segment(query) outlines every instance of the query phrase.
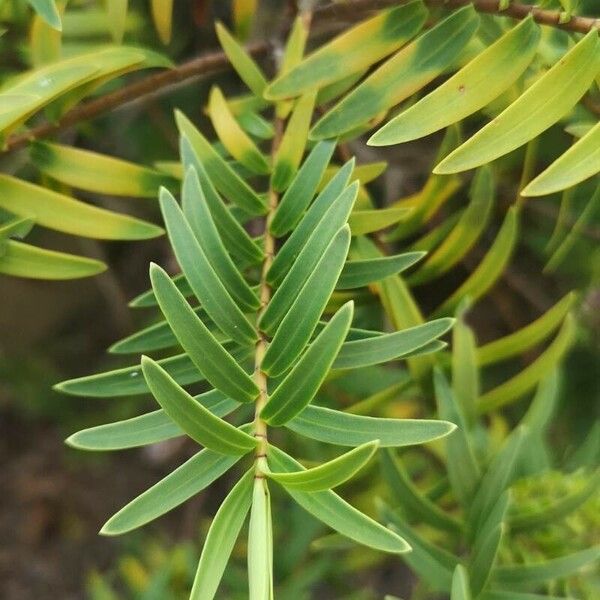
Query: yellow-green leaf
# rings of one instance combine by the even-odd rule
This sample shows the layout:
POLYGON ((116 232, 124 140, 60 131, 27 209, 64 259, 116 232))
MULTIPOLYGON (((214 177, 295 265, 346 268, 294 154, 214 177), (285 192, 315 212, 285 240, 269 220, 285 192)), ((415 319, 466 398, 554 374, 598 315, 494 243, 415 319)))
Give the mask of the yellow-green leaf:
POLYGON ((50 25, 56 30, 61 31, 62 29, 61 16, 54 0, 27 0, 31 7, 50 25))
POLYGON ((600 59, 598 35, 596 30, 592 30, 558 62, 497 117, 447 157, 434 169, 434 173, 443 174, 461 172, 489 162, 523 145, 553 125, 571 110, 591 85, 600 66, 600 59))
POLYGON ((114 42, 118 44, 122 41, 125 29, 127 13, 129 4, 128 0, 105 0, 105 4, 107 12, 108 21, 114 42))
POLYGON ((139 197, 156 197, 160 186, 172 186, 175 180, 160 172, 150 168, 90 151, 58 144, 36 142, 31 145, 31 158, 33 163, 47 175, 69 186, 102 194, 139 197))
POLYGON ((525 70, 535 55, 540 36, 539 28, 532 19, 528 18, 515 27, 478 55, 457 73, 429 94, 388 122, 369 139, 368 145, 381 146, 401 143, 422 137, 462 120, 485 106, 511 86, 525 70))
POLYGON ((361 23, 340 35, 311 54, 290 71, 275 80, 265 91, 265 97, 272 99, 279 99, 297 96, 307 91, 321 88, 326 85, 345 78, 374 64, 401 46, 421 28, 427 16, 427 11, 421 0, 416 0, 406 5, 380 12, 374 17, 361 23))
POLYGON ((0 174, 0 207, 20 216, 34 218, 37 224, 66 233, 100 239, 146 239, 156 237, 164 233, 160 227, 129 216, 120 214, 75 200, 67 196, 7 175, 0 174))
POLYGON ((152 15, 154 23, 160 39, 164 45, 169 43, 171 39, 172 29, 173 0, 152 0, 151 3, 152 15))

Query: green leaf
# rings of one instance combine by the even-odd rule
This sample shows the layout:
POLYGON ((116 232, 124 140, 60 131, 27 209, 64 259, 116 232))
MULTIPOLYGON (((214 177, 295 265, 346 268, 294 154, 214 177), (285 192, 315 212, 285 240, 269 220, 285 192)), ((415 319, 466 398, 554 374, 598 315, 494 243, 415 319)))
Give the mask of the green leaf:
POLYGON ((27 0, 30 5, 50 26, 59 31, 62 31, 61 17, 54 0, 27 0))
POLYGON ((384 449, 380 454, 381 465, 384 478, 395 502, 404 509, 407 513, 415 518, 436 528, 443 529, 455 533, 461 532, 462 526, 456 519, 439 508, 420 491, 414 484, 399 459, 391 449, 384 449))
MULTIPOLYGON (((358 127, 389 108, 396 105, 430 83, 433 79, 452 66, 479 26, 479 17, 472 6, 466 6, 452 14, 405 47, 382 65, 325 115, 320 119, 311 132, 311 138, 318 139, 334 137, 358 127)), ((408 36, 415 34, 423 23, 416 23, 417 27, 408 36)))
POLYGON ((129 0, 106 0, 105 4, 107 13, 107 19, 111 32, 113 40, 116 44, 120 44, 122 41, 125 29, 129 0))
POLYGON ((20 216, 34 219, 37 224, 62 232, 98 239, 146 239, 156 237, 164 233, 160 227, 129 216, 120 214, 75 200, 67 196, 4 174, 0 174, 0 207, 20 216))
POLYGON ((546 195, 572 187, 592 176, 600 171, 600 121, 585 135, 523 189, 520 195, 527 196, 539 196, 546 195))
POLYGON ((277 237, 281 237, 293 229, 310 203, 322 178, 335 146, 334 142, 321 142, 314 147, 296 174, 281 200, 269 227, 270 232, 277 237))
POLYGON ((0 241, 5 240, 12 237, 23 238, 30 232, 34 225, 35 221, 31 218, 26 218, 16 217, 0 224, 0 241))
POLYGON ((327 374, 348 332, 353 314, 353 302, 348 302, 339 310, 314 340, 286 377, 270 396, 268 402, 261 412, 261 418, 271 425, 282 425, 298 414, 311 402, 327 374))
MULTIPOLYGON (((410 546, 399 536, 354 508, 331 490, 318 492, 303 492, 286 488, 286 490, 294 500, 308 512, 331 528, 345 536, 359 543, 384 552, 397 553, 403 553, 410 551, 410 546)), ((276 471, 289 473, 304 470, 303 466, 279 449, 271 446, 269 459, 271 465, 276 471)))
POLYGON ((567 494, 555 502, 540 509, 527 509, 516 512, 510 516, 509 520, 511 531, 519 531, 539 528, 551 523, 562 522, 565 518, 584 504, 587 500, 595 495, 600 485, 600 470, 596 470, 585 485, 578 490, 567 494))
POLYGON ((481 600, 577 600, 572 597, 557 596, 544 594, 521 593, 512 591, 508 592, 498 591, 493 590, 484 592, 481 597, 481 600))
POLYGON ((270 167, 266 158, 240 126, 231 112, 226 100, 218 86, 213 86, 210 93, 208 107, 208 114, 219 139, 232 157, 254 173, 261 174, 269 173, 270 167))
MULTIPOLYGON (((83 450, 106 451, 119 450, 143 446, 156 443, 179 436, 184 435, 184 431, 161 409, 139 416, 82 430, 70 436, 66 441, 69 446, 83 450)), ((225 396, 217 390, 212 390, 193 398, 218 417, 225 417, 239 407, 239 403, 225 396)))
POLYGON ((104 535, 120 535, 142 526, 161 516, 187 500, 210 485, 214 481, 226 472, 239 460, 240 456, 225 456, 212 451, 205 449, 195 455, 154 485, 130 502, 109 519, 103 527, 100 533, 104 535))
POLYGON ((231 297, 203 251, 184 215, 171 194, 163 189, 160 198, 160 204, 168 234, 174 251, 181 268, 194 293, 209 316, 221 330, 233 340, 240 343, 253 343, 257 336, 256 331, 231 297))
POLYGON ((555 368, 570 347, 575 337, 575 324, 572 316, 567 315, 558 334, 552 343, 536 360, 510 379, 482 395, 479 399, 477 409, 482 414, 495 410, 510 403, 519 398, 534 387, 539 381, 555 368))
POLYGON ((383 518, 390 523, 389 527, 399 533, 411 545, 411 552, 403 556, 403 561, 407 563, 414 572, 434 590, 445 592, 450 590, 453 571, 458 563, 458 558, 441 549, 434 545, 408 525, 398 510, 393 511, 380 501, 379 505, 383 518))
POLYGON ((453 325, 455 319, 443 318, 410 328, 372 338, 352 341, 344 343, 333 365, 334 369, 346 369, 378 364, 399 358, 422 347, 447 332, 453 325))
POLYGON ((195 168, 207 203, 215 224, 228 251, 234 256, 251 264, 257 263, 263 260, 263 252, 231 213, 220 198, 200 160, 193 149, 186 135, 182 135, 180 141, 180 154, 186 171, 191 167, 195 168))
POLYGON ((527 18, 509 31, 489 47, 476 55, 474 59, 440 86, 403 112, 389 121, 368 140, 368 145, 383 146, 402 143, 426 136, 447 126, 460 121, 484 107, 515 83, 534 58, 540 38, 540 29, 532 18, 527 18))
POLYGON ((426 252, 409 252, 401 254, 370 259, 347 261, 343 269, 335 289, 341 290, 350 289, 366 286, 374 282, 385 278, 391 275, 399 273, 411 267, 425 256, 426 252))
POLYGON ((351 414, 309 404, 302 413, 286 424, 287 428, 298 434, 327 443, 343 446, 356 446, 379 439, 380 447, 396 447, 420 444, 444 437, 452 432, 456 428, 454 424, 444 421, 409 419, 378 418, 351 414))
POLYGON ((252 91, 257 97, 262 97, 267 84, 263 73, 255 62, 241 45, 239 44, 222 23, 217 22, 215 26, 216 32, 220 43, 225 53, 229 59, 233 67, 244 82, 252 91))
POLYGON ((159 35, 161 42, 166 45, 170 42, 172 31, 172 20, 174 0, 151 0, 151 4, 152 16, 155 27, 159 35))
POLYGON ((353 236, 363 235, 384 229, 405 219, 411 212, 412 208, 402 207, 390 207, 390 208, 367 210, 356 210, 350 215, 349 222, 353 236))
POLYGON ((254 477, 254 469, 250 469, 234 486, 220 506, 212 522, 205 541, 190 595, 190 600, 212 600, 216 594, 228 561, 252 502, 252 492, 254 477))
POLYGON ((468 522, 472 536, 480 529, 499 498, 510 483, 514 474, 515 468, 522 444, 527 432, 526 427, 520 426, 509 435, 501 449, 494 457, 482 479, 471 506, 468 517, 468 522))
POLYGON ((12 240, 7 240, 1 243, 0 252, 0 273, 20 277, 26 277, 38 279, 62 280, 86 277, 98 274, 106 270, 106 265, 97 260, 39 248, 12 240))
POLYGON ((433 312, 432 317, 438 317, 452 312, 464 297, 469 297, 473 303, 485 294, 495 283, 500 276, 509 261, 516 243, 517 237, 519 215, 517 207, 511 207, 508 212, 494 242, 481 262, 457 290, 433 312))
POLYGON ((322 272, 320 277, 315 276, 319 263, 336 235, 345 224, 355 202, 359 184, 353 184, 342 193, 331 205, 329 209, 317 225, 296 258, 259 320, 259 328, 268 334, 272 334, 289 312, 303 289, 306 295, 311 294, 311 288, 306 288, 311 277, 313 286, 326 274, 322 272))
POLYGON ((323 311, 334 289, 347 255, 350 242, 350 233, 347 225, 340 229, 324 252, 313 273, 309 276, 290 309, 281 322, 265 354, 262 364, 262 370, 273 377, 286 371, 297 359, 312 335, 323 311))
POLYGON ((175 180, 161 172, 129 162, 78 148, 44 142, 34 142, 31 146, 30 156, 33 164, 48 176, 69 186, 102 194, 139 197, 155 198, 161 185, 170 186, 175 180))
POLYGON ((255 477, 253 485, 252 505, 249 523, 248 544, 248 564, 249 600, 270 600, 272 596, 272 551, 270 545, 271 518, 269 490, 265 479, 255 477))
MULTIPOLYGON (((144 308, 157 306, 157 301, 153 291, 151 288, 132 299, 128 304, 129 307, 136 308, 144 308)), ((183 274, 180 273, 172 276, 172 281, 180 292, 186 297, 193 296, 193 292, 183 274)))
POLYGON ((562 322, 575 301, 576 297, 575 292, 570 292, 536 320, 524 327, 509 335, 479 347, 476 351, 476 358, 478 366, 483 366, 504 360, 520 354, 546 339, 562 322))
POLYGON ((502 538, 504 530, 503 525, 498 525, 496 528, 489 532, 486 538, 482 541, 481 546, 473 558, 469 570, 472 589, 477 598, 489 580, 502 538))
POLYGON ((456 566, 452 579, 452 583, 450 600, 472 600, 469 582, 469 577, 467 571, 461 564, 456 566))
POLYGON ((496 568, 494 574, 494 581, 504 586, 508 586, 528 584, 538 584, 572 575, 590 563, 597 561, 600 557, 600 544, 568 555, 542 562, 522 565, 506 566, 496 568))
POLYGON ((217 340, 189 305, 164 270, 152 263, 150 269, 152 285, 160 307, 174 333, 184 350, 207 380, 215 387, 231 398, 240 402, 250 402, 258 396, 259 390, 254 382, 237 363, 231 355, 217 340))
POLYGON ((456 173, 485 164, 521 146, 537 136, 554 124, 570 111, 589 88, 592 83, 600 65, 598 53, 598 34, 591 30, 585 37, 545 74, 530 87, 514 102, 497 117, 436 166, 434 173, 441 174, 456 173))
POLYGON ((323 219, 331 205, 343 192, 354 166, 354 159, 346 163, 326 186, 313 203, 300 222, 293 230, 291 234, 275 256, 267 275, 267 281, 273 285, 279 285, 294 262, 312 235, 315 229, 323 219))
POLYGON ((445 439, 446 455, 447 459, 446 464, 449 479, 455 495, 463 507, 468 507, 480 481, 480 471, 470 441, 464 415, 452 392, 442 372, 436 369, 434 373, 434 380, 435 394, 439 417, 457 425, 457 430, 445 439))
POLYGON ((419 285, 443 274, 459 263, 475 244, 482 234, 488 224, 494 202, 495 188, 492 171, 489 167, 483 167, 476 172, 471 186, 469 203, 455 226, 436 249, 428 257, 417 272, 407 280, 412 285, 419 285))
POLYGON ((274 157, 274 163, 271 178, 271 185, 276 191, 280 192, 287 189, 295 175, 304 153, 315 102, 316 92, 312 91, 305 94, 299 98, 294 108, 274 157))
POLYGON ((422 27, 427 16, 427 11, 420 0, 403 6, 380 12, 374 17, 355 26, 321 47, 303 60, 294 68, 281 76, 268 86, 264 93, 267 98, 276 99, 296 96, 308 90, 323 88, 326 85, 343 79, 374 64, 404 44, 422 27))
POLYGON ((310 492, 328 490, 340 485, 355 475, 372 458, 380 443, 376 440, 361 445, 330 461, 309 469, 282 473, 266 471, 266 475, 288 489, 310 492))
POLYGON ((195 169, 191 166, 186 173, 183 184, 182 193, 182 206, 184 215, 187 220, 208 260, 223 284, 229 293, 243 309, 256 310, 260 305, 259 299, 249 286, 228 254, 213 220, 205 194, 195 169))
POLYGON ((194 440, 212 450, 225 454, 236 455, 245 454, 256 448, 257 440, 214 415, 178 385, 160 365, 148 357, 142 356, 142 370, 150 391, 166 413, 194 440))
POLYGON ((253 215, 265 213, 266 209, 265 203, 252 189, 227 163, 214 149, 208 141, 183 113, 176 111, 175 116, 178 128, 181 134, 186 136, 193 150, 217 189, 233 203, 253 215))

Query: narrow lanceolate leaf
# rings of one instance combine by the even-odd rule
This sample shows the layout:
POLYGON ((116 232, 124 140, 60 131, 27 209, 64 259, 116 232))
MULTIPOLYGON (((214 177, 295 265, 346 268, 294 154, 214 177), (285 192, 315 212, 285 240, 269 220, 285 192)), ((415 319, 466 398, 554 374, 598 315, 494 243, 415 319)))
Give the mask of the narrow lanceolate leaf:
POLYGON ((268 423, 275 426, 284 424, 303 410, 312 400, 328 372, 348 332, 353 314, 353 303, 349 302, 342 307, 319 334, 290 372, 270 396, 267 404, 261 413, 261 417, 268 423))
MULTIPOLYGON (((284 279, 274 294, 269 304, 259 320, 259 326, 262 331, 272 334, 288 313, 309 278, 315 273, 317 265, 322 258, 326 250, 336 235, 345 224, 354 204, 359 184, 355 183, 342 193, 334 202, 314 230, 292 265, 284 279)), ((312 281, 318 281, 318 277, 312 281)))
POLYGON ((96 260, 64 253, 39 248, 13 240, 4 240, 0 245, 0 273, 20 277, 26 277, 38 279, 62 280, 86 277, 100 273, 107 269, 105 264, 96 260))
POLYGON ((208 113, 217 135, 231 156, 237 160, 251 171, 258 174, 265 174, 269 172, 270 168, 266 158, 240 126, 231 112, 224 96, 218 87, 214 86, 209 94, 208 113))
POLYGON ((369 145, 380 146, 402 143, 422 137, 462 120, 487 105, 511 86, 521 75, 533 59, 539 42, 540 30, 532 19, 528 18, 505 34, 493 44, 480 53, 469 63, 449 79, 415 104, 387 123, 368 140, 369 145), (494 77, 490 77, 490 73, 494 73, 494 77))
POLYGON ((323 142, 316 145, 310 153, 296 174, 281 200, 270 225, 270 230, 273 235, 280 237, 286 234, 295 226, 310 203, 322 178, 335 146, 334 142, 323 142))
POLYGON ((165 174, 150 168, 90 151, 57 144, 34 142, 31 147, 30 155, 34 165, 47 175, 72 187, 103 194, 155 198, 161 186, 172 186, 175 180, 165 174))
MULTIPOLYGON (((151 288, 143 292, 131 300, 128 305, 133 308, 144 308, 157 306, 157 301, 152 288, 151 288)), ((193 292, 183 274, 179 273, 179 274, 172 276, 172 280, 178 289, 185 297, 189 297, 193 295, 193 292)))
POLYGON ((400 331, 366 339, 351 341, 344 343, 333 365, 334 369, 343 369, 356 368, 378 364, 399 358, 406 354, 418 349, 441 336, 452 327, 455 319, 443 318, 400 331))
POLYGON ((479 546, 478 551, 472 559, 469 570, 473 593, 478 597, 481 592, 489 581, 504 531, 504 526, 500 524, 487 534, 479 546))
POLYGON ((271 179, 271 186, 278 191, 282 191, 286 189, 294 177, 303 156, 315 102, 316 92, 311 91, 299 98, 294 108, 279 146, 276 151, 271 179))
POLYGON ((420 0, 400 7, 381 12, 374 17, 361 23, 340 35, 311 54, 290 71, 278 78, 266 89, 265 94, 268 98, 277 99, 296 96, 308 90, 318 89, 336 81, 343 79, 374 64, 400 47, 420 30, 427 16, 427 11, 420 0))
POLYGON ((363 235, 384 229, 405 219, 411 214, 413 208, 398 206, 372 210, 358 210, 353 212, 350 217, 349 222, 353 236, 363 235))
POLYGON ((471 600, 472 596, 470 590, 468 573, 462 565, 457 565, 453 575, 450 600, 471 600))
POLYGON ((452 387, 456 400, 461 407, 469 428, 475 423, 477 413, 476 406, 480 393, 479 371, 477 367, 475 356, 476 350, 476 340, 472 330, 465 321, 465 310, 459 307, 456 324, 453 330, 452 351, 452 387))
POLYGON ((33 218, 26 218, 16 217, 0 224, 0 241, 13 237, 24 238, 31 230, 35 222, 33 218))
POLYGON ((202 306, 218 327, 234 341, 244 343, 252 343, 256 338, 256 331, 231 297, 210 263, 175 200, 167 191, 162 189, 160 200, 161 208, 171 243, 178 261, 186 278, 202 306))
POLYGON ((213 414, 199 403, 174 381, 159 364, 147 357, 142 357, 142 369, 150 391, 166 413, 194 440, 210 449, 223 454, 236 455, 246 454, 255 448, 257 442, 255 438, 241 431, 213 414))
POLYGON ((172 17, 174 0, 152 0, 151 3, 152 16, 155 27, 163 44, 167 44, 171 41, 172 25, 172 17))
POLYGON ((415 486, 403 465, 391 449, 384 449, 380 454, 382 472, 395 501, 411 516, 436 528, 442 529, 456 533, 460 533, 462 529, 461 523, 449 514, 440 508, 415 486))
POLYGON ((181 111, 176 111, 175 115, 178 128, 181 134, 186 136, 194 151, 217 189, 233 203, 251 214, 263 214, 266 209, 265 203, 252 189, 226 162, 213 148, 209 142, 181 111))
POLYGON ((213 600, 217 591, 228 561, 247 515, 252 501, 252 490, 254 478, 254 469, 251 469, 242 477, 229 493, 219 508, 212 522, 205 541, 190 596, 190 600, 213 600))
POLYGON ((201 161, 184 133, 180 140, 180 152, 185 171, 191 166, 196 170, 207 203, 216 226, 227 249, 232 255, 251 264, 259 263, 263 257, 262 251, 228 209, 218 194, 201 161))
POLYGON ((380 511, 384 519, 390 523, 389 527, 400 534, 411 545, 412 551, 402 558, 420 577, 428 586, 437 591, 446 592, 450 589, 453 570, 458 563, 458 558, 436 546, 407 524, 405 517, 399 510, 392 510, 379 501, 380 511))
POLYGON ((62 26, 60 13, 56 5, 55 0, 27 0, 31 7, 51 26, 58 31, 62 31, 62 26))
POLYGON ((397 447, 420 444, 444 437, 456 429, 454 424, 444 421, 409 419, 401 419, 379 418, 357 415, 316 406, 307 406, 302 413, 286 424, 289 429, 301 435, 327 443, 343 446, 355 446, 378 439, 381 447, 397 447))
POLYGON ((107 20, 112 36, 113 40, 116 44, 120 44, 122 41, 125 29, 128 7, 129 3, 128 0, 106 0, 105 4, 107 13, 107 20))
POLYGON ((543 594, 535 594, 523 592, 517 592, 511 591, 507 592, 495 590, 488 591, 485 591, 481 596, 481 600, 577 600, 572 597, 559 596, 543 594))
POLYGON ((569 188, 587 179, 600 171, 600 121, 559 158, 525 187, 521 194, 525 196, 539 196, 546 195, 569 188))
POLYGON ((599 42, 597 32, 591 31, 553 67, 529 88, 513 103, 491 122, 448 156, 434 169, 434 173, 443 174, 460 172, 489 162, 519 147, 534 138, 554 124, 571 110, 591 85, 600 65, 600 59, 597 51, 599 42))
POLYGON ((503 586, 510 586, 528 584, 539 584, 550 580, 562 578, 573 574, 592 562, 597 561, 600 557, 600 545, 598 545, 578 552, 543 562, 520 565, 498 567, 494 573, 494 581, 503 586))
POLYGON ((249 525, 248 538, 248 570, 249 600, 270 600, 272 596, 272 557, 270 545, 271 517, 269 488, 265 479, 255 477, 253 482, 252 503, 249 525))
POLYGON ((480 471, 470 441, 465 417, 450 388, 442 372, 436 370, 434 376, 435 394, 439 418, 457 424, 457 430, 445 439, 446 457, 446 466, 453 491, 463 507, 468 507, 479 483, 480 477, 480 471))
POLYGON ((110 518, 101 530, 101 534, 108 535, 119 535, 130 531, 146 524, 166 513, 207 487, 215 480, 226 472, 239 460, 240 456, 225 456, 212 451, 205 449, 194 456, 132 501, 110 518))
POLYGON ((211 214, 204 190, 201 186, 195 167, 190 167, 185 176, 182 191, 182 208, 186 218, 208 260, 225 287, 231 295, 243 309, 254 310, 260 306, 259 300, 241 274, 229 255, 222 241, 211 214))
MULTIPOLYGON (((81 450, 110 451, 139 447, 160 442, 183 435, 184 431, 161 409, 139 416, 82 430, 70 436, 65 442, 70 446, 81 450)), ((219 417, 225 417, 239 407, 239 403, 225 396, 217 390, 212 390, 195 397, 195 400, 203 404, 210 412, 219 417)))
MULTIPOLYGON (((339 533, 359 543, 385 552, 396 553, 403 553, 410 551, 410 546, 399 536, 354 508, 332 491, 306 492, 285 488, 292 498, 309 513, 339 533)), ((270 447, 269 463, 274 471, 287 473, 300 471, 304 469, 297 461, 275 447, 270 447)))
POLYGON ((220 43, 225 53, 229 59, 233 67, 244 82, 256 96, 261 97, 267 84, 265 77, 259 67, 246 51, 220 22, 217 22, 215 28, 220 43))
POLYGON ((446 69, 451 67, 479 26, 479 17, 472 6, 467 6, 455 12, 400 51, 387 61, 324 116, 311 131, 311 137, 318 139, 334 137, 358 127, 389 108, 398 104, 426 85, 446 69))
POLYGON ((208 381, 215 387, 231 398, 240 402, 251 402, 258 394, 258 388, 249 375, 239 366, 235 360, 217 340, 196 314, 175 286, 165 271, 153 263, 150 269, 152 285, 160 307, 176 337, 185 351, 208 381))
POLYGON ((75 200, 67 196, 4 174, 0 174, 0 207, 20 216, 36 219, 36 224, 67 233, 100 239, 148 239, 162 234, 163 230, 157 226, 126 215, 116 213, 75 200))
POLYGON ((519 214, 516 207, 512 207, 508 212, 493 244, 481 262, 460 287, 443 303, 431 315, 435 317, 450 313, 457 307, 462 298, 469 297, 473 303, 488 291, 494 284, 503 271, 511 257, 517 238, 518 220, 519 214))
POLYGON ((265 372, 273 376, 283 373, 295 362, 309 340, 316 327, 320 317, 334 289, 348 252, 350 241, 350 234, 348 226, 344 226, 336 235, 323 254, 314 271, 306 281, 291 308, 279 326, 275 335, 265 354, 262 367, 265 372))
POLYGON ((469 511, 468 524, 472 535, 476 533, 484 523, 487 517, 499 498, 511 482, 522 443, 527 434, 527 429, 520 425, 506 440, 502 448, 495 456, 482 479, 469 511))
POLYGON ((355 475, 372 458, 378 447, 378 440, 364 444, 330 461, 309 469, 292 472, 277 473, 269 470, 264 474, 289 489, 307 492, 313 492, 331 489, 345 482, 355 475))
POLYGON ((409 278, 409 284, 416 285, 426 282, 448 271, 459 262, 471 249, 477 241, 487 226, 494 202, 495 188, 492 171, 487 167, 482 167, 474 177, 470 192, 470 201, 456 225, 435 250, 428 257, 416 274, 409 278))
POLYGON ((409 252, 401 254, 378 258, 350 261, 346 262, 335 289, 351 289, 369 285, 371 283, 385 278, 391 275, 399 273, 411 267, 425 256, 426 252, 409 252))
POLYGON ((548 338, 552 332, 556 330, 563 321, 576 299, 576 294, 571 291, 540 317, 528 325, 509 335, 479 347, 476 351, 476 358, 478 366, 483 366, 495 363, 520 354, 525 351, 548 338))
POLYGON ((512 402, 519 398, 534 387, 537 383, 557 366, 571 345, 575 337, 575 324, 572 316, 568 315, 565 319, 562 327, 552 344, 532 363, 509 380, 482 395, 479 399, 477 408, 480 413, 485 413, 495 410, 512 402))
POLYGON ((311 237, 315 229, 324 218, 332 203, 338 198, 345 188, 353 168, 354 160, 352 159, 339 171, 318 196, 300 222, 294 229, 289 237, 276 255, 267 274, 267 282, 277 285, 282 281, 289 269, 311 237))

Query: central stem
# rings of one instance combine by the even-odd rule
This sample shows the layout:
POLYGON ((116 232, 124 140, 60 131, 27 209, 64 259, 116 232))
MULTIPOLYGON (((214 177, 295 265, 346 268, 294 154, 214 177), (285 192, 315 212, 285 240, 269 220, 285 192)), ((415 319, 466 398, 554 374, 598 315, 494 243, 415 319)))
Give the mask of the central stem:
MULTIPOLYGON (((258 322, 269 304, 271 297, 271 288, 267 280, 267 275, 272 263, 275 252, 275 238, 270 232, 270 226, 278 205, 279 195, 271 186, 268 193, 268 211, 265 218, 264 239, 264 257, 261 272, 259 290, 260 307, 257 316, 257 324, 258 340, 256 344, 254 372, 255 381, 260 391, 255 404, 254 434, 259 442, 256 449, 255 459, 256 477, 262 477, 262 469, 266 467, 267 435, 267 425, 260 417, 261 412, 268 400, 268 377, 262 370, 262 364, 267 346, 267 339, 265 333, 258 327, 258 322)), ((274 160, 283 132, 283 120, 275 118, 275 132, 270 157, 274 160)))

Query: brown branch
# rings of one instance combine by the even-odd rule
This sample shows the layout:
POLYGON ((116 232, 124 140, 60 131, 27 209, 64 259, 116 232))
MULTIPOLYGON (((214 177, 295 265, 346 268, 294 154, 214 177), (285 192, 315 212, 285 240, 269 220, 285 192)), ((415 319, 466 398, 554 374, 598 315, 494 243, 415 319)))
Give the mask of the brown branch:
MULTIPOLYGON (((188 80, 194 77, 212 75, 229 67, 229 60, 223 52, 217 51, 198 57, 173 68, 150 75, 123 87, 116 91, 84 103, 69 111, 57 122, 45 122, 25 132, 11 136, 7 141, 4 150, 9 151, 24 147, 30 140, 43 138, 68 128, 140 98, 154 93, 162 88, 188 80)), ((253 43, 246 48, 255 57, 263 55, 269 50, 271 44, 263 41, 253 43)))
MULTIPOLYGON (((153 94, 164 88, 196 77, 210 75, 229 67, 229 60, 223 52, 216 51, 191 60, 171 69, 150 75, 96 99, 84 103, 67 112, 58 122, 45 122, 24 132, 10 136, 3 149, 6 152, 24 147, 31 140, 44 138, 140 98, 153 94)), ((512 3, 503 11, 498 10, 499 0, 424 0, 426 4, 443 6, 455 9, 472 3, 476 10, 483 12, 504 15, 517 19, 523 19, 532 14, 536 22, 574 32, 585 33, 595 28, 600 29, 600 19, 573 16, 567 23, 560 23, 561 12, 540 9, 534 6, 517 3, 512 3)), ((404 3, 409 0, 347 0, 346 2, 327 5, 314 11, 315 21, 330 21, 333 25, 340 19, 357 20, 367 12, 404 3)), ((271 47, 267 41, 259 41, 248 45, 247 50, 255 57, 263 56, 271 47)))
MULTIPOLYGON (((499 9, 500 0, 424 0, 425 4, 433 6, 441 6, 454 9, 472 4, 476 10, 480 12, 506 16, 516 19, 524 19, 531 14, 537 23, 559 28, 568 31, 580 33, 586 33, 595 28, 600 30, 600 19, 588 17, 572 16, 568 22, 561 23, 561 12, 542 9, 532 5, 513 2, 504 10, 499 9)), ((315 18, 344 18, 355 20, 361 17, 361 13, 406 3, 409 0, 348 0, 343 3, 331 4, 315 11, 315 18)))

